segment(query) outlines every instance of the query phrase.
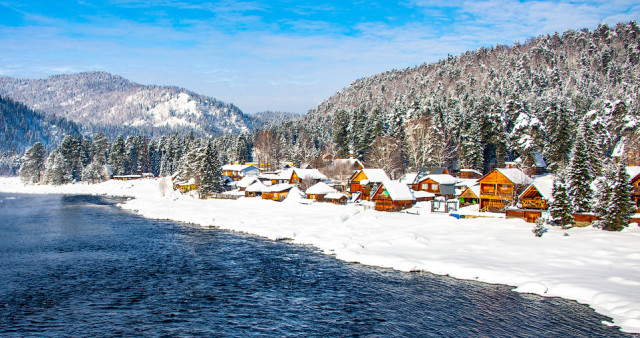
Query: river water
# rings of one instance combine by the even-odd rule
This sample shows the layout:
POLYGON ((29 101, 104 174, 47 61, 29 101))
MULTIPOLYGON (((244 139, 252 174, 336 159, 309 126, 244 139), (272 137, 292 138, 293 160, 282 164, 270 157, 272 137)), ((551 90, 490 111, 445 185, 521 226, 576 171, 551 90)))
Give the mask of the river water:
POLYGON ((600 323, 607 318, 582 305, 566 300, 516 294, 505 286, 462 281, 424 273, 405 273, 341 262, 306 247, 265 240, 258 237, 166 221, 148 220, 116 207, 118 199, 88 196, 30 195, 0 194, 0 336, 113 336, 167 335, 278 336, 339 336, 362 335, 389 336, 592 336, 625 336, 615 328, 600 323))

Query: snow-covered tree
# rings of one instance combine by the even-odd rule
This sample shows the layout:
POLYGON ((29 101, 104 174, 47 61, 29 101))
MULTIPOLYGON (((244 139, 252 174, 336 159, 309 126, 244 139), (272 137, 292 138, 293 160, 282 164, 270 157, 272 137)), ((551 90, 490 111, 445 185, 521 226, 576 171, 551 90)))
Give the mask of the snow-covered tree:
POLYGON ((222 191, 223 187, 221 170, 217 152, 213 147, 209 141, 200 156, 197 176, 198 194, 201 199, 205 198, 213 193, 222 191))
POLYGON ((591 185, 595 178, 592 166, 593 165, 591 153, 589 151, 588 144, 583 127, 576 136, 569 166, 567 170, 567 179, 569 187, 569 196, 572 201, 575 212, 582 213, 591 211, 591 204, 593 193, 591 185))
POLYGON ((45 150, 43 144, 37 141, 32 147, 27 150, 23 158, 23 162, 19 173, 20 179, 25 183, 40 183, 45 167, 45 150))
POLYGON ((553 222, 559 225, 564 229, 571 227, 574 223, 573 212, 573 207, 569 196, 566 182, 563 175, 558 175, 553 183, 553 201, 550 206, 549 212, 553 222))
POLYGON ((602 181, 599 187, 598 198, 599 198, 597 211, 600 219, 598 223, 603 230, 618 231, 629 225, 630 217, 635 210, 635 204, 632 199, 632 187, 630 184, 630 178, 627 172, 625 164, 621 162, 617 165, 610 165, 605 172, 605 176, 606 180, 602 181))
POLYGON ((45 168, 44 179, 44 183, 48 184, 59 185, 68 183, 73 180, 72 171, 69 165, 69 161, 65 159, 64 155, 57 150, 52 152, 51 152, 46 162, 45 168))
POLYGON ((112 144, 109 154, 109 165, 111 166, 112 170, 115 175, 122 175, 127 174, 127 163, 126 150, 124 138, 121 134, 116 139, 112 144))

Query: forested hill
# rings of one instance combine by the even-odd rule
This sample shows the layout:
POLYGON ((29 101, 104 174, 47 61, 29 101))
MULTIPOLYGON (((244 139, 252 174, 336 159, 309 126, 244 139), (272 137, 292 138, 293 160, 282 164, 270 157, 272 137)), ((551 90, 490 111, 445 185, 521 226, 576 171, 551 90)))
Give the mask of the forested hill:
POLYGON ((315 136, 339 154, 351 151, 360 158, 374 160, 381 155, 374 153, 381 149, 373 144, 376 138, 386 137, 395 142, 404 158, 399 161, 412 168, 433 164, 455 164, 457 159, 461 165, 486 170, 490 163, 501 163, 532 151, 542 152, 549 162, 559 167, 565 162, 572 145, 571 136, 582 119, 588 115, 603 156, 608 156, 623 137, 632 138, 639 112, 640 78, 640 27, 634 21, 610 27, 604 24, 591 31, 586 29, 542 36, 509 46, 500 45, 471 51, 436 62, 402 70, 394 70, 355 81, 309 112, 305 119, 307 123, 324 125, 315 136), (429 135, 419 137, 423 126, 432 127, 429 135), (432 141, 416 145, 425 136, 432 141), (325 128, 332 123, 333 129, 325 128))
POLYGON ((102 72, 87 72, 75 74, 52 76, 48 78, 35 80, 4 77, 0 78, 0 94, 25 103, 29 107, 52 115, 61 116, 81 124, 87 128, 89 133, 98 130, 104 131, 108 134, 117 134, 127 130, 150 135, 157 135, 179 131, 193 131, 199 134, 212 136, 227 133, 247 132, 251 130, 251 121, 235 106, 176 87, 148 86, 137 84, 118 76, 102 72))
POLYGON ((36 142, 41 142, 45 147, 54 148, 61 142, 65 135, 80 135, 80 127, 76 124, 64 118, 46 115, 31 109, 21 103, 17 102, 5 97, 0 96, 0 153, 7 152, 12 152, 21 153, 36 142))

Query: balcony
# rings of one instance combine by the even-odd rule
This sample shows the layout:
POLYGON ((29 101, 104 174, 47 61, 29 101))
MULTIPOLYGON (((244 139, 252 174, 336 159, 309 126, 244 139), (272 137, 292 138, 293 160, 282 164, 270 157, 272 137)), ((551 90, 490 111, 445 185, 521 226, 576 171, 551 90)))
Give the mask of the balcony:
POLYGON ((548 205, 547 205, 546 201, 537 199, 523 199, 522 202, 522 208, 525 209, 539 209, 544 210, 548 209, 548 205))

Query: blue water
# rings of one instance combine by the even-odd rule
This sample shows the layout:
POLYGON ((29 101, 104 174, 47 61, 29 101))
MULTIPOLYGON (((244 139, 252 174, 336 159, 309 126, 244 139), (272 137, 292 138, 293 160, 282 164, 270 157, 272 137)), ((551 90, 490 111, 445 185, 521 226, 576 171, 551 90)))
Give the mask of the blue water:
POLYGON ((616 329, 600 323, 607 318, 576 302, 516 294, 509 287, 456 280, 424 273, 404 273, 341 262, 308 248, 214 229, 205 229, 175 222, 148 220, 116 208, 116 199, 82 196, 37 196, 0 194, 0 336, 121 336, 160 335, 287 336, 291 335, 320 336, 374 335, 379 336, 521 336, 526 337, 555 336, 625 336, 616 329))

